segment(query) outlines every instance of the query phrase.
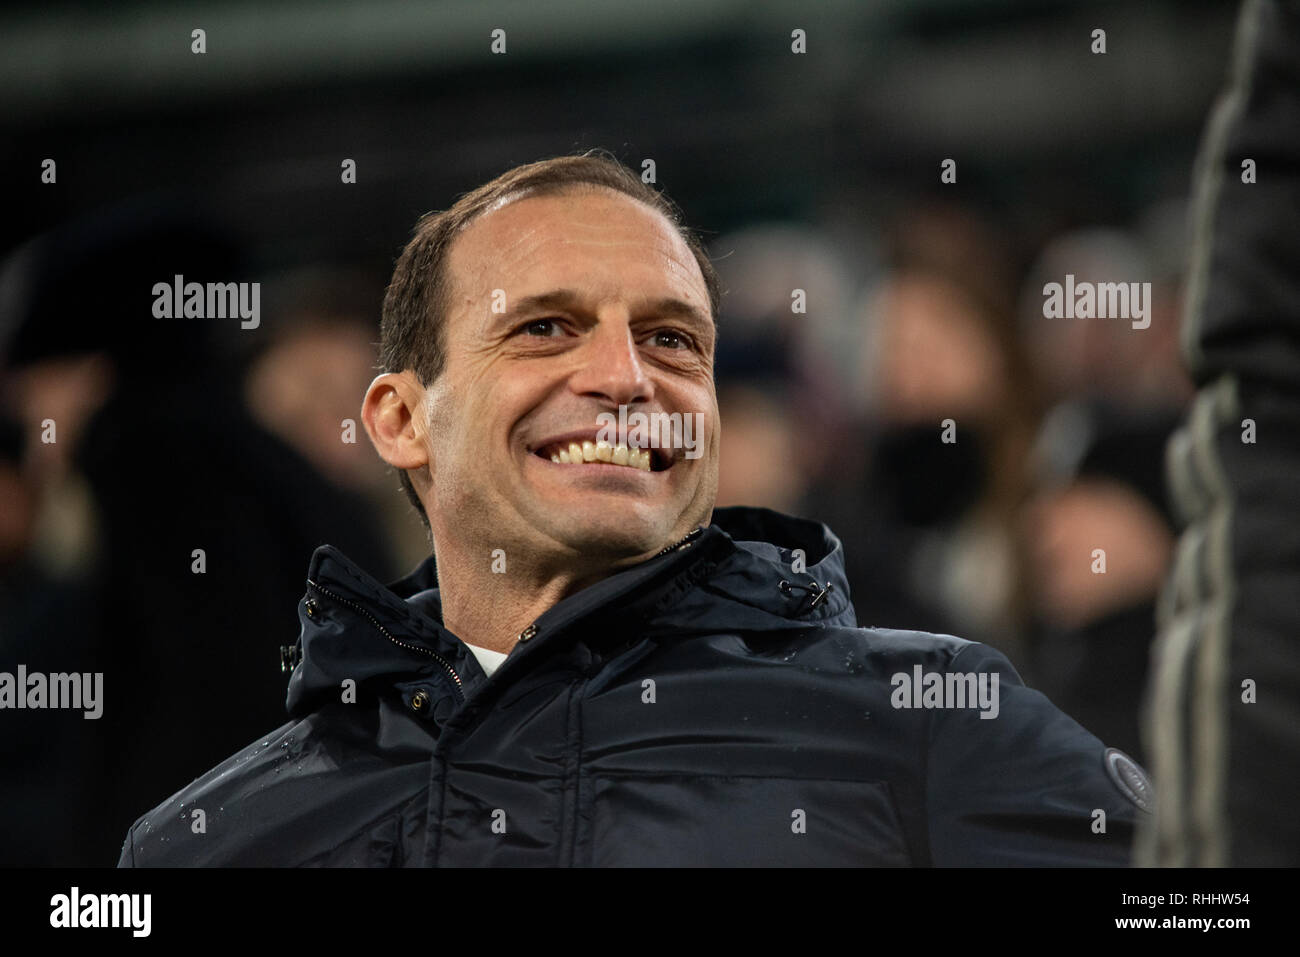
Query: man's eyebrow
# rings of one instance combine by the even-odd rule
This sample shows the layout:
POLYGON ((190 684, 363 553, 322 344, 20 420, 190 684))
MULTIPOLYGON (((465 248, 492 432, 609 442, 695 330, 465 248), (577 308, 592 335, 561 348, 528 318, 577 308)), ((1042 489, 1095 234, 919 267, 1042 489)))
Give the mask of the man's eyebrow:
MULTIPOLYGON (((508 321, 518 316, 531 312, 549 309, 562 309, 576 311, 588 311, 589 307, 583 297, 574 290, 559 289, 518 299, 501 317, 502 321, 508 321)), ((690 303, 674 297, 664 297, 659 299, 639 300, 633 303, 633 319, 649 315, 688 319, 706 327, 714 325, 709 315, 690 303)))

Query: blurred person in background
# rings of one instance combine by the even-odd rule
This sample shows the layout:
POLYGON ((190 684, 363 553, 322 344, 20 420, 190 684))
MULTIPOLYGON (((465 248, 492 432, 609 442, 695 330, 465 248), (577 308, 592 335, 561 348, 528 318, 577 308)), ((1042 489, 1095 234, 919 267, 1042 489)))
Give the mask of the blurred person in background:
POLYGON ((820 518, 805 499, 808 487, 822 469, 839 459, 840 447, 834 439, 842 420, 840 397, 809 373, 811 328, 838 316, 846 308, 854 287, 826 238, 813 227, 784 223, 762 223, 719 238, 713 245, 720 282, 726 291, 720 317, 715 371, 720 412, 728 424, 722 438, 718 496, 718 506, 753 505, 820 518))
POLYGON ((1139 732, 1139 712, 1155 625, 1155 601, 1172 552, 1174 520, 1164 481, 1164 447, 1190 394, 1190 382, 1178 358, 1182 204, 1171 202, 1150 207, 1133 230, 1095 227, 1067 232, 1048 242, 1029 271, 1021 295, 1021 322, 1026 342, 1046 394, 1047 406, 1034 446, 1035 495, 1021 512, 1019 525, 1033 618, 1028 665, 1038 685, 1082 724, 1138 757, 1145 755, 1139 732), (1044 315, 1044 285, 1063 282, 1068 274, 1078 283, 1151 282, 1149 326, 1139 328, 1126 318, 1102 317, 1051 318, 1044 315))
MULTIPOLYGON (((257 334, 235 318, 157 318, 153 286, 179 275, 200 283, 245 281, 248 269, 236 245, 179 202, 148 197, 71 224, 32 241, 11 257, 0 279, 0 359, 6 371, 6 404, 26 432, 24 471, 42 492, 36 526, 52 535, 30 545, 59 567, 76 568, 85 608, 76 621, 50 624, 0 670, 103 672, 103 715, 70 728, 72 748, 44 747, 26 759, 30 778, 62 781, 53 794, 36 789, 7 795, 6 820, 29 821, 48 813, 62 823, 0 849, 6 864, 111 865, 124 829, 154 794, 174 789, 284 715, 285 681, 279 652, 296 630, 291 606, 302 589, 302 555, 324 541, 344 541, 384 569, 391 559, 363 500, 323 478, 308 461, 254 422, 239 395, 231 361, 233 336, 257 334)), ((42 713, 24 712, 37 742, 42 713)))
POLYGON ((245 365, 244 401, 255 420, 295 449, 334 485, 361 491, 374 485, 377 470, 363 443, 344 441, 347 420, 357 421, 356 387, 364 388, 374 376, 374 329, 383 295, 383 284, 356 270, 337 267, 313 267, 265 284, 268 321, 245 365))
POLYGON ((1164 447, 1177 418, 1171 414, 1139 418, 1131 413, 1098 422, 1084 442, 1081 460, 1074 464, 1058 463, 1059 474, 1044 475, 1041 487, 1021 514, 1034 624, 1027 666, 1038 688, 1089 730, 1143 761, 1145 753, 1139 730, 1140 708, 1155 625, 1156 598, 1168 568, 1173 542, 1173 519, 1164 481, 1164 447), (1096 548, 1104 549, 1105 573, 1098 573, 1096 548))
POLYGON ((1172 242, 1178 231, 1165 217, 1179 218, 1176 210, 1152 208, 1148 224, 1151 246, 1127 230, 1097 227, 1068 232, 1051 240, 1039 255, 1023 285, 1020 306, 1022 335, 1043 387, 1048 416, 1076 409, 1087 415, 1089 406, 1099 407, 1104 415, 1126 410, 1165 412, 1180 410, 1191 396, 1191 385, 1178 353, 1181 274, 1176 266, 1185 244, 1172 242), (1131 322, 1112 318, 1045 318, 1043 285, 1051 282, 1062 283, 1071 274, 1075 283, 1151 281, 1151 319, 1148 328, 1135 328, 1131 322))
MULTIPOLYGON (((44 489, 33 469, 24 465, 27 444, 21 423, 0 409, 0 671, 13 673, 18 662, 49 672, 98 671, 97 624, 86 596, 84 568, 56 560, 57 550, 38 548, 38 516, 42 509, 44 489)), ((83 818, 69 818, 69 794, 84 784, 84 765, 99 760, 95 747, 99 742, 82 733, 88 723, 79 711, 50 712, 6 709, 0 722, 0 859, 5 865, 60 862, 79 840, 76 824, 83 818)), ((0 377, 0 389, 8 384, 0 377)))
POLYGON ((857 424, 842 459, 818 483, 808 499, 834 510, 834 521, 864 560, 851 570, 855 599, 864 620, 889 627, 910 617, 932 631, 976 635, 1008 654, 1021 667, 1024 618, 1022 573, 1011 533, 1013 513, 1025 494, 1026 456, 1037 406, 1036 388, 1015 329, 1008 291, 1010 266, 997 233, 979 217, 959 207, 925 205, 900 217, 889 231, 889 270, 871 285, 857 309, 856 382, 848 391, 857 400, 857 424))
POLYGON ((383 519, 383 535, 395 550, 389 569, 411 568, 427 554, 428 542, 412 519, 410 507, 391 492, 400 486, 396 476, 378 460, 362 432, 356 398, 376 374, 374 334, 385 284, 360 267, 317 266, 297 270, 266 286, 269 317, 264 335, 257 338, 252 349, 246 350, 243 399, 255 421, 294 449, 333 485, 364 497, 375 514, 383 519))

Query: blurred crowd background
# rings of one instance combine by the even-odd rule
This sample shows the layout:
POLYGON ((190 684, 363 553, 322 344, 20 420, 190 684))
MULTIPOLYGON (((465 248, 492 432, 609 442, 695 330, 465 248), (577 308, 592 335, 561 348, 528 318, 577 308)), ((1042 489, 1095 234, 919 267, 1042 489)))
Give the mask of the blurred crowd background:
POLYGON ((708 244, 724 284, 716 378, 723 420, 720 505, 762 505, 826 522, 843 541, 859 623, 951 633, 1003 649, 1026 679, 1106 742, 1146 760, 1138 724, 1158 592, 1176 533, 1163 479, 1164 444, 1191 396, 1178 351, 1189 183, 1197 142, 1227 61, 1234 5, 1193 0, 1092 2, 914 0, 826 2, 499 3, 123 3, 104 8, 58 1, 0 13, 0 190, 0 670, 105 672, 105 715, 0 712, 0 864, 113 864, 129 824, 173 791, 284 720, 280 646, 294 643, 307 563, 315 546, 331 542, 384 582, 397 578, 430 552, 421 526, 359 425, 360 400, 375 370, 380 301, 394 261, 417 218, 516 164, 600 146, 641 172, 644 159, 708 244), (174 276, 262 283, 261 322, 153 319, 151 286, 174 276), (1043 284, 1075 280, 1152 283, 1152 321, 1043 318, 1043 284), (205 29, 207 53, 191 53, 193 28, 205 29), (206 574, 192 574, 192 549, 205 549, 206 574), (490 53, 493 29, 505 29, 506 53, 490 53), (793 29, 806 30, 807 53, 791 52, 793 29), (957 442, 939 441, 943 419, 955 421, 957 442), (56 160, 56 182, 41 183, 43 159, 56 160), (945 158, 956 160, 956 183, 940 182, 945 158), (356 161, 356 183, 342 182, 343 160, 356 161), (343 441, 343 420, 357 420, 355 444, 343 441), (1092 53, 1096 28, 1106 30, 1106 53, 1092 53), (42 441, 44 419, 57 422, 57 441, 42 441))

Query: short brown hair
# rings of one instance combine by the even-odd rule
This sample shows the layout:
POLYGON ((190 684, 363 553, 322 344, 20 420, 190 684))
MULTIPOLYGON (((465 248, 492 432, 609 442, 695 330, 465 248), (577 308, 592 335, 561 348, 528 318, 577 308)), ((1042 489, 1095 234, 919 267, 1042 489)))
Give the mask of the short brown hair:
MULTIPOLYGON (((712 316, 717 319, 721 297, 718 277, 698 237, 683 224, 679 209, 670 199, 647 184, 606 150, 591 150, 581 154, 557 157, 515 167, 459 198, 448 210, 427 213, 418 220, 412 238, 398 258, 383 301, 379 363, 383 372, 414 371, 421 384, 426 386, 440 375, 445 363, 443 329, 449 302, 446 262, 453 241, 461 230, 503 198, 552 195, 583 186, 604 187, 622 193, 663 214, 671 222, 695 256, 707 288, 712 316)), ((405 469, 398 473, 404 490, 428 527, 428 518, 405 469)))

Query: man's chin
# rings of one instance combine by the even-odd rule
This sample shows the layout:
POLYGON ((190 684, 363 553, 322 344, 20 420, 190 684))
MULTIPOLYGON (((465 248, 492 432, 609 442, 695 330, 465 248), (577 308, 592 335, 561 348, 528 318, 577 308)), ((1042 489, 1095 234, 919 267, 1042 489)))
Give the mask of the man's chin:
POLYGON ((580 563, 593 565, 628 564, 643 556, 647 558, 668 544, 664 524, 638 519, 634 509, 623 509, 618 515, 594 519, 589 515, 575 515, 573 522, 551 530, 551 536, 567 550, 576 554, 580 563))

